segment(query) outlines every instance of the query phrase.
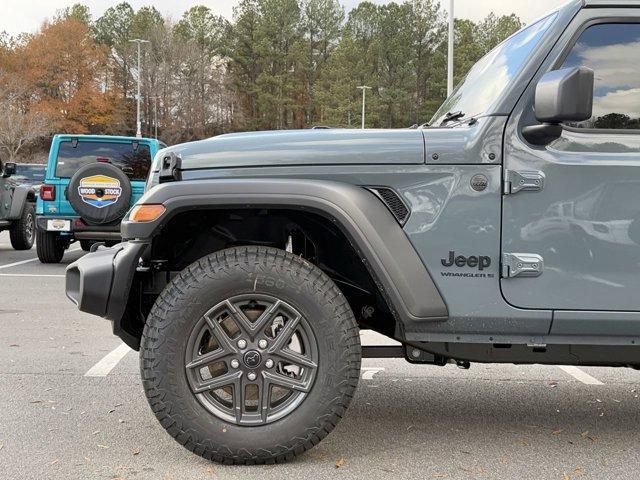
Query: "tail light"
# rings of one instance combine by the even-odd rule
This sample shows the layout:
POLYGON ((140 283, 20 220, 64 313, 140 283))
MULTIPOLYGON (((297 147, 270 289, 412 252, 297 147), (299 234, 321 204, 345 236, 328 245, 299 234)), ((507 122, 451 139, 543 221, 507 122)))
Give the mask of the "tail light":
POLYGON ((49 185, 43 184, 40 188, 40 198, 44 201, 51 201, 55 200, 56 194, 54 185, 49 185))

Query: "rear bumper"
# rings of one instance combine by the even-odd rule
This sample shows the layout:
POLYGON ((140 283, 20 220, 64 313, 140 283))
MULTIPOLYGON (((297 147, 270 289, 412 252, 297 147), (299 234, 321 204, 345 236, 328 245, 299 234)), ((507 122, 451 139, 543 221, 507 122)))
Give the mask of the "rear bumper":
POLYGON ((128 344, 137 342, 120 328, 121 321, 125 313, 134 276, 140 258, 149 244, 140 242, 122 242, 110 248, 101 247, 69 265, 66 270, 66 295, 81 311, 105 318, 113 322, 114 332, 128 344))
POLYGON ((59 231, 61 235, 69 236, 81 240, 98 240, 121 241, 120 224, 108 225, 85 225, 78 217, 58 216, 43 216, 37 215, 36 220, 37 230, 47 231, 47 224, 48 220, 56 220, 69 221, 71 228, 67 231, 59 231))

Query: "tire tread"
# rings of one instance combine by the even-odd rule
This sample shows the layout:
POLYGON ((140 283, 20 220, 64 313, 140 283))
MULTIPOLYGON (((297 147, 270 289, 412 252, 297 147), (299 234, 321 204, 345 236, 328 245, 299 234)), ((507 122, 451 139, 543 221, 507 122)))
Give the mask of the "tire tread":
POLYGON ((342 418, 353 397, 359 378, 361 355, 358 326, 346 298, 331 279, 316 266, 299 257, 279 249, 256 246, 231 248, 208 255, 193 263, 174 278, 161 293, 151 310, 143 331, 140 354, 142 379, 149 405, 161 424, 175 440, 191 451, 203 457, 220 463, 245 465, 286 462, 316 445, 332 431, 342 418), (158 350, 166 340, 165 330, 170 324, 169 314, 179 312, 174 306, 179 298, 187 296, 191 288, 204 278, 222 278, 230 271, 237 269, 248 271, 251 265, 260 265, 278 270, 284 270, 300 278, 300 284, 310 284, 319 300, 333 305, 339 330, 344 333, 346 348, 341 352, 342 372, 346 370, 345 380, 339 383, 339 394, 330 401, 330 413, 318 416, 302 437, 299 431, 287 442, 268 450, 246 448, 234 450, 225 445, 212 445, 210 441, 200 439, 182 425, 181 413, 174 410, 175 404, 166 400, 167 390, 160 385, 161 381, 157 373, 158 350))
POLYGON ((23 211, 20 218, 14 223, 10 229, 10 243, 15 250, 28 250, 32 248, 33 244, 33 237, 27 238, 25 234, 26 221, 29 213, 31 213, 33 225, 32 226, 35 230, 35 208, 33 204, 28 202, 24 206, 23 211))

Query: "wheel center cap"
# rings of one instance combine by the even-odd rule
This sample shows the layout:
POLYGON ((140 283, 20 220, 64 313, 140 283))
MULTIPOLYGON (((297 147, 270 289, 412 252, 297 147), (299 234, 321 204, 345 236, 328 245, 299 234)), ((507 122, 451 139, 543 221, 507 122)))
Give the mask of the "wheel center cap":
POLYGON ((256 368, 261 364, 262 360, 261 354, 255 350, 249 350, 244 354, 243 359, 245 365, 249 368, 256 368))

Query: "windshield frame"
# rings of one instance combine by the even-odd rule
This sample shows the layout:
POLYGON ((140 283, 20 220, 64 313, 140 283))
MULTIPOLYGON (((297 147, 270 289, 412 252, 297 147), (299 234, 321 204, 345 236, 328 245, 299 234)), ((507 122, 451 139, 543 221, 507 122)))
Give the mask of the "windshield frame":
MULTIPOLYGON (((568 10, 569 4, 566 9, 557 9, 529 24, 516 32, 499 44, 477 61, 439 108, 430 121, 429 125, 447 127, 446 122, 442 122, 450 112, 463 112, 463 116, 455 121, 455 125, 462 123, 460 119, 467 119, 495 115, 508 115, 509 111, 505 112, 500 109, 501 100, 513 86, 518 84, 519 80, 533 59, 537 57, 540 51, 548 48, 549 38, 559 35, 556 31, 563 10, 568 10), (530 44, 529 48, 509 77, 481 107, 470 109, 464 106, 469 103, 469 98, 474 91, 473 85, 467 82, 479 67, 483 67, 477 79, 484 78, 495 73, 494 67, 500 56, 500 52, 507 48, 523 34, 538 26, 538 38, 530 44), (491 59, 486 65, 482 64, 491 59)), ((520 90, 524 90, 524 84, 520 90)))

